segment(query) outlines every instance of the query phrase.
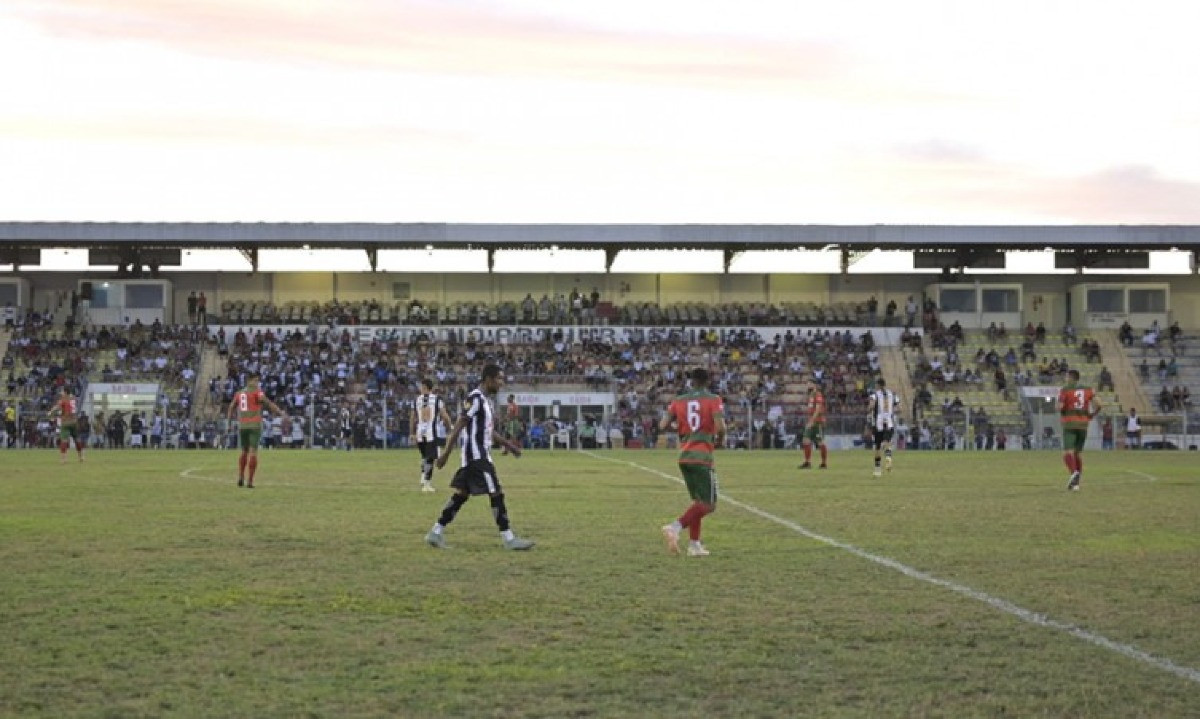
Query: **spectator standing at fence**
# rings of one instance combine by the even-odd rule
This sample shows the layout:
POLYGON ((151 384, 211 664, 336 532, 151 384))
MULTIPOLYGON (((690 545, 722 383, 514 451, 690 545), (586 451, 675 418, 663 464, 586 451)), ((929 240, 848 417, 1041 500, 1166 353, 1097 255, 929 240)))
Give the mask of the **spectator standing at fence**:
POLYGON ((1136 408, 1131 408, 1126 419, 1126 447, 1129 449, 1137 449, 1141 447, 1142 433, 1141 421, 1136 412, 1136 408))
POLYGON ((1106 416, 1103 421, 1101 430, 1102 434, 1102 449, 1106 450, 1110 450, 1114 448, 1114 428, 1111 416, 1106 416))

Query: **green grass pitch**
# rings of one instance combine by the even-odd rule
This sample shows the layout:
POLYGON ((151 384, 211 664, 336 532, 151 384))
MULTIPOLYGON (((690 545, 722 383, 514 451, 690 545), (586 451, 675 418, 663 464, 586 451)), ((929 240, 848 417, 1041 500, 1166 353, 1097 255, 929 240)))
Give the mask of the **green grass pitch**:
POLYGON ((235 488, 235 452, 97 452, 62 467, 54 451, 0 452, 0 716, 796 717, 801 716, 1200 717, 1200 481, 1193 453, 1087 452, 1083 492, 1065 492, 1066 472, 1057 453, 899 453, 893 474, 874 480, 869 452, 833 452, 828 471, 798 471, 798 452, 719 453, 718 472, 726 499, 703 526, 710 558, 670 557, 658 530, 688 504, 670 452, 535 453, 497 459, 515 531, 539 542, 531 553, 502 551, 486 500, 474 499, 447 532, 451 550, 436 551, 421 542, 444 502, 451 468, 436 474, 437 494, 418 492, 416 452, 263 452, 255 491, 235 488), (1023 619, 1003 607, 1020 607, 1059 626, 1023 619), (891 566, 859 556, 847 546, 898 564, 891 566), (970 589, 976 596, 955 592, 930 577, 970 589), (841 547, 815 540, 801 529, 844 543, 841 547))

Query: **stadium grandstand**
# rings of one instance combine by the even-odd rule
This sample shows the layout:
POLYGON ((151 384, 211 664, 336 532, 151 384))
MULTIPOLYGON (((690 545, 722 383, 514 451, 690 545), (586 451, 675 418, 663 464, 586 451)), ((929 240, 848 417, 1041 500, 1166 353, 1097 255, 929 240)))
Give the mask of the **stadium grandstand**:
POLYGON ((904 401, 902 447, 975 450, 1055 447, 1061 433, 1052 401, 1068 369, 1079 369, 1106 409, 1088 442, 1096 447, 1122 444, 1124 414, 1136 408, 1158 446, 1189 446, 1197 428, 1190 397, 1200 378, 1200 282, 1194 272, 1200 227, 1110 226, 1066 227, 124 223, 0 223, 2 400, 19 418, 5 447, 50 446, 52 396, 65 385, 83 399, 94 447, 222 447, 233 439, 221 417, 248 370, 262 372, 265 390, 289 415, 271 418, 273 447, 345 447, 338 423, 345 412, 352 418, 354 447, 406 448, 417 379, 431 377, 454 408, 486 362, 499 362, 508 376, 526 446, 672 447, 674 437, 657 435, 657 417, 691 366, 707 366, 726 401, 732 447, 792 449, 804 426, 804 387, 814 378, 826 389, 831 448, 861 445, 866 388, 881 375, 904 401), (553 271, 527 269, 525 257, 550 257, 553 271), (667 251, 666 264, 642 262, 638 254, 667 251), (687 269, 685 260, 699 256, 709 261, 704 269, 687 269))

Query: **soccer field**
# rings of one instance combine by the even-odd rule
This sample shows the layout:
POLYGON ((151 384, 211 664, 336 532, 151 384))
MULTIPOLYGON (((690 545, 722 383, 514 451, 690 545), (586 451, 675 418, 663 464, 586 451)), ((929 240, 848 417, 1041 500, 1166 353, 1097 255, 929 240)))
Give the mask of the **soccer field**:
POLYGON ((436 551, 421 542, 445 500, 450 468, 436 474, 437 494, 418 492, 416 452, 263 452, 255 491, 236 489, 234 452, 97 452, 64 468, 49 450, 1 453, 0 554, 5 575, 0 587, 0 714, 7 716, 399 716, 535 717, 998 716, 1200 717, 1200 483, 1191 453, 1089 452, 1082 493, 1065 492, 1066 472, 1057 453, 899 453, 894 474, 874 480, 869 453, 834 452, 829 471, 797 471, 798 452, 719 453, 717 465, 725 498, 704 526, 710 558, 668 557, 658 529, 688 504, 670 451, 535 452, 497 460, 515 530, 539 543, 531 553, 502 551, 486 500, 470 501, 447 532, 451 550, 436 551))

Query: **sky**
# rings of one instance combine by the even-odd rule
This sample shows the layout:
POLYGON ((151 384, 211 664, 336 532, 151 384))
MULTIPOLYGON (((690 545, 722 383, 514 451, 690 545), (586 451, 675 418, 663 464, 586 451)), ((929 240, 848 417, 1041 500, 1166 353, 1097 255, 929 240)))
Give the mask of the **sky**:
POLYGON ((0 4, 0 163, 0 221, 251 221, 905 224, 1200 224, 1200 44, 1200 4, 1177 1, 1044 0, 991 3, 937 0, 823 2, 691 0, 6 0, 0 4))

